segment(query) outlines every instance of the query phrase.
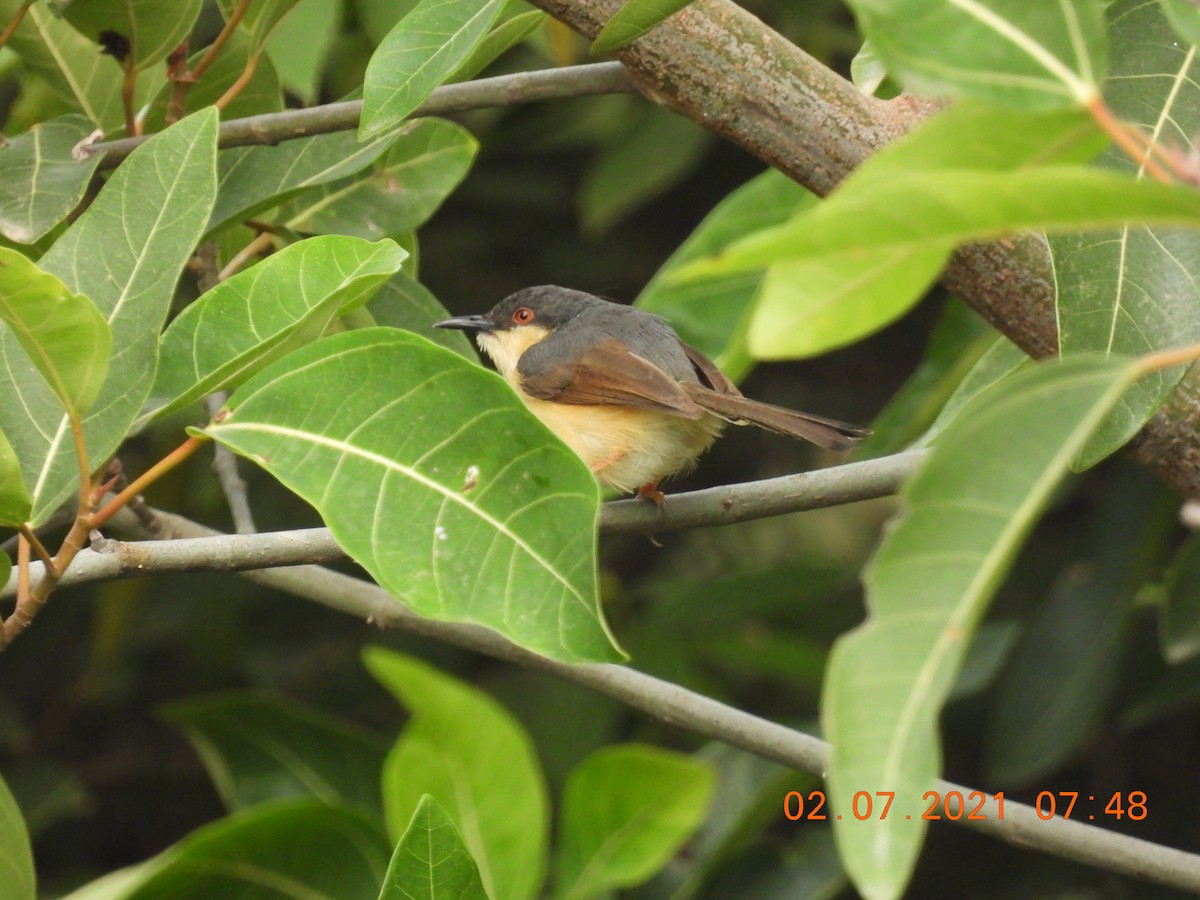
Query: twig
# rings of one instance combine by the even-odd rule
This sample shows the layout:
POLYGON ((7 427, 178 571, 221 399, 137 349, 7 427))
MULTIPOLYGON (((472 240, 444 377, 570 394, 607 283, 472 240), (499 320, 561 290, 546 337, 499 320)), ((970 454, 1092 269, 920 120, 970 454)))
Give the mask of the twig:
POLYGON ((51 557, 38 537, 32 528, 27 523, 21 525, 19 531, 19 539, 25 542, 33 551, 46 567, 53 568, 53 562, 51 557))
POLYGON ((1097 96, 1095 100, 1087 106, 1087 110, 1094 120, 1131 159, 1158 181, 1169 184, 1175 183, 1169 173, 1154 161, 1153 154, 1154 143, 1137 129, 1121 121, 1115 116, 1101 97, 1097 96))
MULTIPOLYGON (((533 71, 440 86, 409 118, 445 115, 477 109, 513 105, 578 96, 635 92, 620 63, 607 62, 557 69, 533 71)), ((218 140, 221 148, 255 145, 272 145, 288 140, 320 134, 357 128, 362 108, 362 100, 338 102, 310 108, 263 114, 221 123, 218 140)), ((105 153, 100 168, 114 167, 145 140, 146 136, 92 144, 80 149, 86 154, 105 153)))
POLYGON ((23 20, 27 11, 36 0, 25 0, 17 8, 12 17, 0 32, 0 47, 3 47, 15 32, 23 20))
POLYGON ((135 115, 135 95, 138 76, 138 70, 131 55, 123 61, 124 75, 121 94, 125 120, 126 139, 139 137, 141 129, 135 115))
POLYGON ((187 73, 189 80, 194 83, 200 79, 216 59, 249 8, 250 0, 240 0, 226 21, 221 31, 207 49, 204 55, 194 68, 187 73))
POLYGON ((232 85, 213 104, 217 110, 224 110, 250 82, 257 68, 260 53, 253 53, 248 57, 242 72, 232 85))
MULTIPOLYGON (((240 473, 237 455, 222 444, 214 441, 214 458, 212 469, 226 498, 237 534, 253 534, 257 532, 248 498, 248 485, 240 473)), ((228 398, 228 392, 221 392, 205 397, 205 406, 210 418, 215 418, 228 398)))
POLYGON ((181 445, 161 459, 128 485, 99 510, 89 516, 79 516, 84 520, 88 530, 99 529, 107 522, 109 518, 144 490, 149 485, 194 454, 208 439, 191 435, 181 445))
MULTIPOLYGON (((400 630, 453 645, 551 675, 614 698, 653 717, 797 769, 823 775, 829 746, 816 738, 769 721, 627 667, 595 664, 571 665, 551 661, 517 647, 490 630, 477 626, 440 622, 421 617, 406 609, 375 585, 316 566, 244 572, 244 578, 344 612, 384 628, 400 630)), ((1005 818, 968 821, 964 818, 956 821, 1004 841, 1106 870, 1189 891, 1200 891, 1200 856, 1060 817, 1043 822, 1033 807, 1005 799, 1005 818)), ((161 539, 212 536, 214 531, 175 515, 159 513, 160 528, 152 535, 137 525, 133 515, 122 513, 114 523, 140 534, 161 539)), ((939 781, 933 786, 943 795, 953 790, 969 796, 969 787, 939 781)), ((268 537, 237 537, 239 543, 268 537)))
POLYGON ((243 268, 247 263, 261 252, 271 247, 276 237, 271 232, 263 232, 258 235, 232 257, 223 269, 217 275, 217 281, 223 281, 231 277, 243 268))

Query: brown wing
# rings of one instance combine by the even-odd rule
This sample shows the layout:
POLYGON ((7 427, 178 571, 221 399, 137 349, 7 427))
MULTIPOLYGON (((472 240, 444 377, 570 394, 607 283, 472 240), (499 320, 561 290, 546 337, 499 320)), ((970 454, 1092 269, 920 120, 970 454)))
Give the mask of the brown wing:
POLYGON ((620 339, 610 338, 591 348, 581 352, 567 362, 541 366, 525 365, 528 352, 518 366, 521 388, 535 398, 575 405, 612 405, 664 411, 687 419, 700 419, 705 412, 682 388, 659 367, 635 354, 620 339))
POLYGON ((859 443, 871 431, 855 425, 792 410, 744 397, 726 395, 699 385, 688 385, 687 391, 696 403, 712 413, 735 423, 749 423, 785 436, 806 440, 825 448, 837 450, 849 449, 859 443))
POLYGON ((720 394, 734 396, 742 396, 741 392, 727 376, 710 360, 699 351, 680 340, 680 345, 699 376, 701 383, 720 394))

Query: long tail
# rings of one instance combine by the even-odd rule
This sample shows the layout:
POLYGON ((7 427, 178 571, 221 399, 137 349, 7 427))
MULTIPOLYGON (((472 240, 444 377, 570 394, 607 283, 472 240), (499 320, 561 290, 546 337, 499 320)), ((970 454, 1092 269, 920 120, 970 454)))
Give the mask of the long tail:
POLYGON ((740 396, 722 394, 697 385, 684 388, 698 405, 728 421, 742 423, 747 422, 788 437, 805 440, 827 449, 844 450, 854 446, 870 433, 869 429, 842 422, 792 410, 740 396))

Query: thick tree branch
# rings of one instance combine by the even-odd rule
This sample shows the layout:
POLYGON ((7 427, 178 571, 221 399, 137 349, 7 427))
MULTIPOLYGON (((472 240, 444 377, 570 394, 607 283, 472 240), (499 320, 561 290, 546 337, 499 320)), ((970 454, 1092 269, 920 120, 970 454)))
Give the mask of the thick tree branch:
MULTIPOLYGON (((846 80, 811 57, 729 0, 697 0, 616 53, 644 94, 735 143, 821 195, 828 192, 870 154, 897 137, 935 110, 939 104, 903 96, 887 103, 865 96, 846 80)), ((943 274, 942 282, 1031 355, 1042 358, 1057 352, 1053 279, 1044 242, 1035 236, 961 248, 943 274)), ((1133 454, 1172 487, 1188 497, 1200 497, 1200 373, 1194 369, 1165 407, 1133 442, 1133 454)), ((621 0, 531 0, 536 5, 592 40, 621 4, 621 0)))
MULTIPOLYGON (((823 775, 829 746, 818 739, 726 705, 692 691, 620 665, 569 665, 548 660, 515 646, 493 632, 477 626, 440 622, 416 616, 375 585, 313 565, 243 573, 254 582, 348 613, 383 628, 401 630, 546 673, 613 698, 648 715, 711 739, 718 740, 797 769, 823 775)), ((1032 807, 1006 799, 1004 820, 957 821, 1007 842, 1106 870, 1189 891, 1200 892, 1200 856, 1058 817, 1043 822, 1032 807)), ((114 520, 139 535, 168 539, 167 544, 179 544, 183 538, 213 537, 217 533, 175 515, 158 514, 158 526, 152 534, 127 510, 114 520)), ((944 795, 952 789, 969 796, 971 788, 940 781, 934 787, 944 795)), ((238 536, 238 543, 267 536, 238 536)))

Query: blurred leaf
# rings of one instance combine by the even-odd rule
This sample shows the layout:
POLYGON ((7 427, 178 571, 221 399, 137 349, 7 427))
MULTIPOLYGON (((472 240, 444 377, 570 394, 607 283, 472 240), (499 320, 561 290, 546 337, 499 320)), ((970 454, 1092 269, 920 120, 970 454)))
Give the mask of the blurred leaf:
MULTIPOLYGON (((193 251, 209 213, 215 188, 216 111, 210 108, 185 119, 143 144, 122 164, 95 201, 40 260, 41 269, 61 278, 70 291, 86 291, 111 327, 113 352, 108 376, 84 424, 89 457, 95 465, 108 458, 124 438, 150 390, 157 362, 158 338, 179 274, 193 251)), ((0 424, 21 459, 33 461, 37 469, 28 472, 35 524, 45 520, 78 483, 79 471, 66 420, 39 375, 29 370, 12 368, 19 352, 11 332, 0 339, 0 355, 6 362, 0 370, 0 389, 14 400, 0 404, 0 424)))
POLYGON ((752 364, 744 343, 746 326, 762 282, 762 273, 750 272, 705 281, 677 283, 669 277, 678 268, 691 260, 715 254, 742 235, 783 223, 795 213, 816 203, 815 196, 777 170, 769 169, 723 198, 663 265, 638 296, 636 306, 667 318, 684 340, 714 360, 735 382, 747 374, 752 364))
POLYGON ((31 845, 22 815, 6 783, 0 777, 0 900, 36 900, 36 880, 31 845))
POLYGON ((1178 550, 1167 571, 1165 588, 1166 593, 1159 620, 1161 645, 1164 658, 1172 665, 1177 665, 1194 657, 1200 652, 1200 535, 1192 535, 1178 550))
POLYGON ((452 821, 430 795, 424 795, 419 802, 411 821, 395 849, 379 900, 488 900, 476 865, 452 821))
POLYGON ((218 195, 207 229, 209 233, 275 206, 306 188, 339 180, 362 170, 387 151, 398 135, 394 132, 365 144, 359 144, 353 134, 341 132, 288 141, 276 146, 263 146, 231 149, 221 152, 219 163, 220 174, 218 195))
POLYGON ((919 441, 918 446, 928 446, 956 417, 973 398, 982 391, 1020 369, 1033 366, 1034 362, 1023 350, 1002 335, 996 335, 993 341, 954 390, 929 428, 919 441))
POLYGON ((991 685, 1010 656, 1020 635, 1020 627, 1017 622, 1010 620, 991 622, 984 622, 976 632, 967 651, 955 682, 947 698, 955 700, 977 694, 991 685))
POLYGON ((449 313, 426 287, 400 271, 381 286, 368 303, 367 308, 376 324, 411 331, 474 362, 479 360, 470 341, 463 332, 453 329, 436 329, 431 326, 436 322, 449 317, 449 313))
POLYGON ((604 621, 596 593, 595 531, 598 485, 581 461, 532 416, 501 377, 415 335, 391 329, 362 329, 325 338, 277 361, 237 390, 227 404, 229 415, 206 433, 257 462, 318 509, 341 546, 399 601, 422 615, 486 625, 527 648, 564 661, 614 661, 622 658, 604 621))
MULTIPOLYGON (((548 21, 548 15, 540 10, 528 10, 506 19, 502 12, 500 22, 477 47, 467 59, 446 79, 446 83, 462 82, 473 79, 489 65, 510 49, 518 44, 548 21)), ((527 8, 528 4, 523 2, 515 3, 510 0, 509 7, 527 8)))
POLYGON ((93 131, 94 126, 81 115, 68 115, 35 125, 27 132, 0 144, 0 234, 16 243, 29 244, 38 240, 66 218, 79 204, 101 157, 93 154, 82 161, 72 159, 72 149, 93 131))
POLYGON ((351 724, 283 700, 229 692, 173 702, 163 708, 164 715, 183 730, 197 752, 226 807, 233 811, 287 796, 307 795, 328 804, 354 806, 376 818, 382 813, 379 780, 387 745, 351 724))
POLYGON ((536 897, 545 875, 549 801, 535 751, 526 733, 509 713, 487 694, 418 660, 380 648, 368 648, 363 656, 369 670, 413 715, 385 762, 383 781, 385 812, 391 834, 397 834, 406 828, 423 795, 431 795, 441 804, 463 837, 491 897, 521 900, 536 897))
POLYGON ((870 898, 899 897, 912 872, 924 836, 921 797, 939 775, 938 715, 978 624, 1022 542, 1087 438, 1138 373, 1138 367, 1122 360, 1080 357, 1036 366, 979 394, 942 434, 931 455, 902 490, 903 514, 890 528, 864 576, 870 615, 866 623, 838 641, 831 656, 822 707, 824 732, 833 747, 828 773, 832 811, 847 818, 834 826, 844 864, 859 890, 870 898), (895 791, 893 808, 886 820, 857 821, 849 815, 851 796, 862 789, 895 791), (1025 435, 1020 443, 1010 440, 1013 433, 1025 435))
MULTIPOLYGON (((1083 351, 1136 355, 1200 341, 1200 287, 1194 274, 1200 267, 1200 231, 1127 226, 1118 230, 1050 236, 1056 285, 1060 352, 1064 356, 1083 351)), ((1200 67, 1193 47, 1182 46, 1162 14, 1162 6, 1137 0, 1120 0, 1110 8, 1113 70, 1105 86, 1106 100, 1115 115, 1142 128, 1158 142, 1177 147, 1182 154, 1195 153, 1194 137, 1200 130, 1200 67)), ((1082 459, 1084 465, 1100 460, 1128 441, 1154 413, 1182 378, 1184 367, 1152 373, 1127 394, 1093 440, 1082 459)), ((1127 155, 1112 149, 1101 158, 1101 167, 1131 172, 1140 181, 1146 175, 1127 155)))
MULTIPOLYGON (((0 247, 0 321, 7 326, 6 335, 13 338, 42 377, 63 410, 81 416, 93 403, 106 378, 113 337, 107 321, 89 297, 73 292, 58 278, 41 270, 36 264, 17 252, 0 247)), ((19 371, 20 361, 10 358, 5 361, 19 371)))
MULTIPOLYGON (((22 813, 31 839, 36 841, 49 829, 94 814, 97 800, 91 793, 80 771, 70 765, 43 756, 15 761, 5 765, 5 777, 22 813)), ((0 552, 0 570, 7 566, 6 560, 0 552)))
POLYGON ((726 868, 719 869, 712 883, 712 893, 703 896, 719 896, 724 900, 837 900, 850 896, 850 885, 839 861, 832 830, 819 823, 803 823, 807 826, 789 843, 777 848, 758 849, 726 868))
MULTIPOLYGON (((267 41, 275 29, 289 12, 297 5, 298 0, 258 0, 250 3, 237 28, 250 39, 251 46, 256 53, 267 41)), ((218 0, 218 5, 227 22, 241 0, 218 0)))
POLYGON ((287 203, 278 214, 288 228, 308 233, 341 234, 376 240, 416 229, 429 218, 466 175, 478 150, 478 142, 467 130, 451 122, 434 118, 422 118, 407 124, 399 131, 390 150, 376 161, 371 172, 362 171, 351 177, 307 190, 287 203))
POLYGON ((1120 683, 1122 650, 1139 589, 1162 566, 1162 542, 1174 527, 1177 502, 1150 474, 1130 466, 1109 480, 1089 521, 1092 546, 1087 558, 1065 568, 1049 596, 1035 610, 1023 636, 997 684, 983 741, 984 760, 991 779, 1005 785, 1036 784, 1070 761, 1099 728, 1120 683))
MULTIPOLYGON (((188 91, 184 105, 186 115, 213 104, 241 77, 249 59, 252 48, 250 39, 240 31, 234 31, 211 66, 188 91)), ((278 77, 269 59, 260 59, 249 81, 220 113, 225 120, 283 110, 284 106, 278 77)), ((165 115, 172 88, 170 82, 165 82, 150 103, 144 119, 146 131, 157 131, 166 127, 165 115)), ((193 68, 207 50, 200 50, 188 58, 188 65, 193 68)))
MULTIPOLYGON (((52 0, 50 5, 81 33, 107 49, 115 44, 107 35, 115 35, 122 39, 138 69, 161 65, 166 58, 189 34, 200 12, 201 0, 175 0, 169 4, 157 0, 52 0)), ((111 53, 119 62, 123 61, 118 54, 111 53)))
POLYGON ((162 360, 148 403, 154 408, 143 415, 143 420, 181 408, 214 391, 235 387, 261 368, 297 348, 317 339, 338 315, 362 305, 399 267, 405 252, 389 240, 371 244, 356 238, 323 235, 291 245, 221 283, 188 306, 167 328, 160 341, 162 360))
POLYGON ((870 40, 865 40, 852 60, 850 68, 852 82, 866 95, 875 95, 888 76, 887 66, 878 54, 870 40))
POLYGON ((344 15, 342 0, 300 0, 289 15, 280 22, 267 41, 266 51, 284 87, 306 104, 313 104, 318 97, 323 69, 334 41, 341 29, 344 15))
POLYGON ((984 354, 997 340, 997 333, 984 319, 956 298, 951 298, 945 305, 933 329, 919 365, 872 423, 872 432, 855 451, 855 459, 873 458, 896 452, 912 444, 930 427, 950 398, 984 354))
POLYGON ((363 91, 364 104, 359 130, 359 139, 365 141, 393 129, 426 98, 428 94, 459 67, 485 38, 505 2, 500 0, 422 0, 391 31, 376 50, 367 67, 363 91))
MULTIPOLYGON (((51 13, 45 3, 34 3, 7 45, 17 52, 26 65, 46 79, 58 95, 94 123, 106 129, 119 125, 123 120, 121 89, 123 77, 119 67, 112 58, 100 55, 99 48, 67 23, 51 13)), ((0 19, 6 22, 11 18, 22 0, 0 0, 0 19)))
MULTIPOLYGON (((31 509, 31 500, 25 485, 19 460, 6 436, 0 431, 0 525, 16 527, 28 520, 31 509)), ((7 556, 0 551, 0 585, 7 581, 11 565, 7 556)))
POLYGON ((626 744, 603 748, 590 755, 570 775, 564 788, 557 854, 555 897, 579 900, 643 882, 662 867, 702 822, 712 797, 716 774, 711 766, 681 754, 646 745, 626 744))
POLYGON ((1030 3, 1025 0, 848 0, 865 35, 889 69, 912 92, 937 96, 973 97, 995 104, 1034 109, 1070 105, 1083 106, 1099 95, 1104 76, 1106 50, 1103 0, 1059 0, 1053 3, 1030 3))
POLYGON ((418 5, 419 0, 350 0, 361 27, 373 45, 379 45, 399 22, 418 5))
POLYGON ((1200 44, 1200 7, 1192 0, 1160 0, 1162 8, 1171 24, 1178 34, 1184 38, 1189 44, 1195 45, 1200 44))
POLYGON ((636 39, 676 12, 688 5, 692 0, 625 0, 621 8, 608 20, 592 43, 591 52, 597 55, 613 51, 636 39))
POLYGON ((602 234, 651 198, 664 192, 688 176, 698 165, 709 144, 708 133, 686 118, 653 106, 643 106, 628 130, 599 153, 586 172, 579 190, 578 203, 583 229, 594 235, 602 234))

